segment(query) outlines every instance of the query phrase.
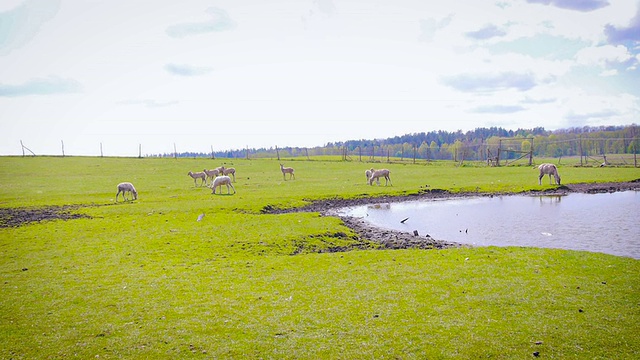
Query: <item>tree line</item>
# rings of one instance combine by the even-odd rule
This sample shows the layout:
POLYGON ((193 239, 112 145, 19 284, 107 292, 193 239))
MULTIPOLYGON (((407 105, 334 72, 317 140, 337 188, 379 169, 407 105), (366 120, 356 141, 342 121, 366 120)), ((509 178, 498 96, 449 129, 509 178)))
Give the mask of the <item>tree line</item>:
POLYGON ((208 153, 189 152, 157 154, 149 156, 170 157, 255 158, 305 157, 323 155, 342 155, 345 160, 364 160, 383 157, 406 158, 437 160, 486 160, 499 151, 503 151, 503 159, 515 158, 529 152, 536 157, 589 156, 598 156, 608 154, 637 154, 640 150, 640 132, 635 124, 624 126, 575 127, 551 131, 538 127, 527 129, 508 130, 500 127, 485 127, 465 132, 459 131, 451 132, 442 130, 409 134, 383 139, 372 139, 350 140, 342 142, 330 142, 322 146, 307 148, 291 147, 252 148, 215 151, 208 153))

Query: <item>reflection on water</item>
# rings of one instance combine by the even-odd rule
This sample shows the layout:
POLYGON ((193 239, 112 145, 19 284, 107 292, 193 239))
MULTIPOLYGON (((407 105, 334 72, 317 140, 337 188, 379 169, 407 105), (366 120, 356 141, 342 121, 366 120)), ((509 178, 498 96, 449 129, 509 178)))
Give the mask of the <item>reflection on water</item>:
POLYGON ((479 246, 529 246, 593 251, 640 259, 640 222, 637 217, 640 212, 640 192, 629 191, 603 194, 571 194, 563 196, 503 196, 460 199, 428 200, 370 205, 345 209, 339 213, 365 219, 376 226, 408 232, 418 231, 420 235, 429 235, 434 238, 479 246))

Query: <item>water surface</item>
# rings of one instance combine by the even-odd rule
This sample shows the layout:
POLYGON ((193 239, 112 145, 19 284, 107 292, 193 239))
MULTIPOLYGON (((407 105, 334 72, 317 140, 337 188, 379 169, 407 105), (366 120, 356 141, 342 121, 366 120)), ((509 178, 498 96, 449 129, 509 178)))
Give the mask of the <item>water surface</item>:
POLYGON ((501 196, 411 201, 407 202, 369 205, 343 209, 340 214, 363 218, 375 226, 407 232, 418 231, 421 236, 429 235, 435 239, 451 241, 478 246, 528 246, 592 251, 640 259, 640 191, 628 191, 602 194, 572 194, 561 196, 501 196))

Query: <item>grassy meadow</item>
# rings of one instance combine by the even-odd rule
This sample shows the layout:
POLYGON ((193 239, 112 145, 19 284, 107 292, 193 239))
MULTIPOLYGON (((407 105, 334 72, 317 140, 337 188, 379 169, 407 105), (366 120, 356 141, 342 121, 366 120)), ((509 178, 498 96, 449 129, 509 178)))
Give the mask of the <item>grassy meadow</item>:
MULTIPOLYGON (((632 359, 640 357, 640 260, 589 252, 528 248, 462 248, 442 250, 377 250, 372 242, 369 249, 327 254, 327 248, 363 242, 338 219, 313 213, 263 214, 264 207, 297 207, 315 199, 348 198, 414 194, 426 188, 455 191, 510 192, 552 188, 547 178, 538 186, 537 171, 528 166, 491 167, 469 163, 459 166, 452 162, 384 163, 341 162, 331 158, 293 159, 191 159, 64 157, 0 157, 0 209, 77 205, 72 211, 88 216, 80 219, 44 221, 16 227, 0 227, 0 359, 135 358, 394 359, 470 358, 581 358, 632 359), (212 194, 209 188, 196 186, 186 173, 219 166, 236 167, 236 195, 212 194), (364 170, 373 167, 390 169, 393 186, 370 186, 365 183, 364 170), (117 183, 130 180, 138 190, 138 200, 114 203, 117 183), (295 168, 295 180, 284 180, 278 163, 295 168)), ((640 169, 629 167, 560 167, 563 183, 628 181, 640 178, 640 169)))

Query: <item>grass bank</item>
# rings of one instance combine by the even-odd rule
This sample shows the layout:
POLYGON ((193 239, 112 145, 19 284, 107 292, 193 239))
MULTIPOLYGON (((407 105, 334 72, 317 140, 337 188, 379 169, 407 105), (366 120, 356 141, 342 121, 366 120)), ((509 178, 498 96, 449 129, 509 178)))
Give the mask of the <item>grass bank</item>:
MULTIPOLYGON (((82 205, 75 211, 90 217, 50 221, 0 228, 0 358, 479 358, 518 358, 540 356, 551 358, 637 358, 640 348, 636 335, 640 329, 640 262, 633 259, 583 252, 527 248, 495 248, 381 251, 333 218, 312 213, 262 214, 262 208, 300 206, 313 199, 346 198, 414 194, 428 187, 453 191, 512 192, 550 188, 548 182, 538 185, 536 171, 528 167, 455 166, 451 163, 411 164, 388 164, 330 161, 280 161, 296 170, 296 179, 284 181, 276 160, 1 157, 0 162, 0 208, 82 205), (223 165, 237 168, 236 195, 212 195, 208 188, 195 187, 187 172, 223 165), (366 186, 363 172, 367 167, 390 167, 393 187, 366 186), (117 182, 132 181, 140 192, 138 201, 114 204, 117 182), (322 252, 332 247, 373 249, 333 253, 322 252)), ((640 170, 632 168, 559 168, 564 183, 628 181, 640 178, 640 170)))

